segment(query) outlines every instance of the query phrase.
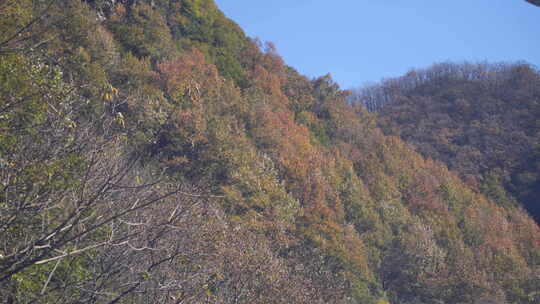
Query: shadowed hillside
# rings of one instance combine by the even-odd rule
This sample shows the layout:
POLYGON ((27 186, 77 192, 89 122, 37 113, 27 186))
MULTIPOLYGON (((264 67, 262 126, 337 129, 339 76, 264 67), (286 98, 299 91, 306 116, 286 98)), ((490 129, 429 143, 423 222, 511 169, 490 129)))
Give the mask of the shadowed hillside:
POLYGON ((385 134, 398 136, 414 146, 416 150, 425 156, 441 161, 457 172, 475 189, 480 191, 498 203, 509 205, 520 203, 538 220, 540 220, 540 153, 540 73, 528 64, 447 64, 437 64, 426 70, 413 71, 400 78, 387 80, 380 85, 359 90, 354 98, 369 109, 378 113, 379 123, 385 134))

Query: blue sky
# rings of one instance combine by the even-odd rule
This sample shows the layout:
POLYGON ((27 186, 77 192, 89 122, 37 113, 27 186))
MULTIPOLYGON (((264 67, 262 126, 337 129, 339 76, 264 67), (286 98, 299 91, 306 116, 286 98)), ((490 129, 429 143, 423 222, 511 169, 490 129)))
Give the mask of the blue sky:
POLYGON ((239 24, 250 37, 259 37, 262 41, 272 41, 287 63, 306 76, 313 77, 329 73, 345 89, 359 86, 385 78, 400 76, 412 68, 423 68, 440 61, 525 61, 540 67, 540 7, 536 7, 523 0, 465 0, 443 1, 421 0, 268 0, 216 0, 217 4, 227 16, 239 24))

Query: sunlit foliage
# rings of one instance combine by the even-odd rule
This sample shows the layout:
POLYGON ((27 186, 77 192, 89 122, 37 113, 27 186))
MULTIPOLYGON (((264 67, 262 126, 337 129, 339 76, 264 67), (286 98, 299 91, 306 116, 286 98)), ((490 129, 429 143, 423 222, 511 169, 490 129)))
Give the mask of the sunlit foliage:
POLYGON ((522 210, 493 202, 439 163, 422 157, 398 138, 383 136, 375 116, 347 102, 349 92, 341 90, 329 75, 310 80, 285 65, 272 44, 249 39, 208 0, 98 1, 58 0, 44 6, 23 1, 3 13, 0 60, 0 294, 6 303, 76 303, 472 303, 485 298, 516 303, 537 303, 539 285, 540 229, 522 210), (45 7, 47 18, 38 17, 45 7), (22 36, 11 37, 21 29, 22 36))

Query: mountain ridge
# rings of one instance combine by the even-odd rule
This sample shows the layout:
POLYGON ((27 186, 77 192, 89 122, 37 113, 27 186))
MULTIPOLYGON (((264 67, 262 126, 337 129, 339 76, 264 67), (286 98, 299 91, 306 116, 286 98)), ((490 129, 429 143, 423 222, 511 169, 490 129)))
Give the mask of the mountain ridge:
POLYGON ((353 98, 379 114, 380 125, 386 134, 400 136, 414 146, 422 155, 442 161, 457 172, 473 186, 492 199, 503 204, 521 204, 538 220, 538 203, 536 199, 538 186, 537 150, 539 129, 537 116, 539 95, 536 89, 539 78, 539 71, 529 64, 522 62, 517 63, 479 64, 464 63, 460 64, 446 63, 437 64, 427 69, 410 72, 401 78, 389 79, 379 86, 371 87, 359 91, 353 98))
POLYGON ((397 137, 384 136, 373 114, 347 103, 347 95, 328 75, 310 80, 285 64, 272 44, 250 39, 209 0, 156 1, 96 1, 58 0, 46 5, 27 0, 10 2, 15 10, 0 12, 4 31, 0 36, 1 115, 0 155, 4 195, 0 199, 2 243, 0 249, 0 284, 5 302, 190 303, 473 303, 487 296, 508 303, 535 303, 540 282, 536 275, 540 261, 540 229, 522 210, 498 205, 468 187, 442 164, 422 157, 397 137))

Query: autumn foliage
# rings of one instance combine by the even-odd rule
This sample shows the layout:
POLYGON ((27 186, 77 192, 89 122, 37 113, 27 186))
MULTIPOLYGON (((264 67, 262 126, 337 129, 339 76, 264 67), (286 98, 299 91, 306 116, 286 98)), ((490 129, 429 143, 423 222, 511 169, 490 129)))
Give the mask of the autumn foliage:
MULTIPOLYGON (((7 303, 29 303, 45 299, 49 302, 134 303, 473 303, 485 298, 512 303, 535 303, 539 300, 540 229, 523 210, 490 200, 440 163, 416 153, 398 137, 385 136, 377 126, 377 117, 347 101, 349 92, 341 90, 328 75, 309 80, 284 64, 273 45, 250 39, 209 0, 168 0, 123 2, 63 0, 52 3, 46 19, 38 18, 22 32, 26 40, 11 39, 12 28, 0 35, 0 207, 0 299, 7 303), (34 34, 48 24, 51 41, 34 34), (71 22, 78 27, 55 27, 60 22, 71 22), (40 155, 39 161, 27 155, 40 155)), ((3 25, 16 28, 37 14, 31 10, 28 17, 4 13, 3 25)))

